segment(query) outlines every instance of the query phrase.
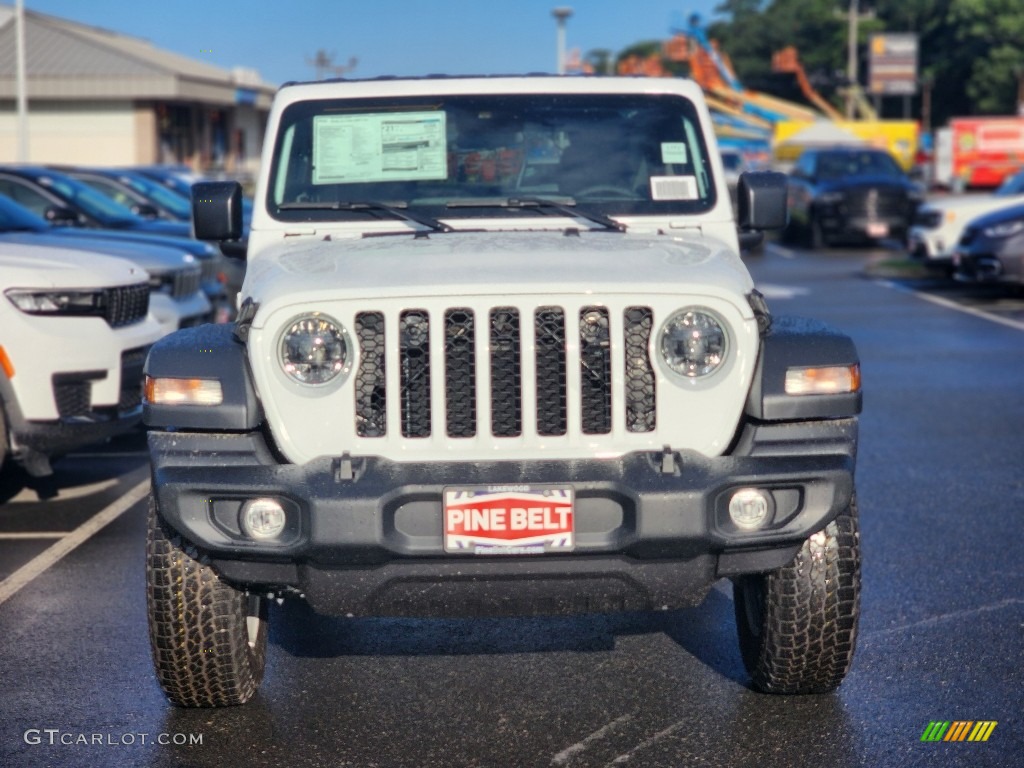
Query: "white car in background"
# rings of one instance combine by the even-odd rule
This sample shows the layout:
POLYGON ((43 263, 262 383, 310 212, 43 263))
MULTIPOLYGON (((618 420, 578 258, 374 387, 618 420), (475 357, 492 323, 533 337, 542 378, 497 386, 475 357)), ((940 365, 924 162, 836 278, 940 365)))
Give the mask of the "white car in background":
POLYGON ((1024 203, 1024 169, 1006 178, 1000 187, 991 194, 950 195, 926 202, 918 208, 908 235, 908 248, 912 257, 922 262, 931 269, 952 274, 953 264, 953 252, 965 228, 971 220, 992 212, 1024 203))
POLYGON ((144 269, 126 260, 87 252, 3 242, 0 246, 0 466, 8 458, 22 465, 31 477, 51 474, 50 460, 72 450, 131 430, 142 416, 142 368, 150 346, 164 334, 160 324, 149 311, 150 277, 144 269))

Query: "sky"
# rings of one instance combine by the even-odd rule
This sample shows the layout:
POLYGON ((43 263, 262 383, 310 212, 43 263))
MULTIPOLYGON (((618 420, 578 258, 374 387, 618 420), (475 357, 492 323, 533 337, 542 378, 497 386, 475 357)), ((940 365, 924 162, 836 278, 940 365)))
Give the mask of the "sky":
MULTIPOLYGON (((509 74, 556 71, 556 23, 551 10, 561 5, 574 9, 566 24, 566 49, 608 49, 615 53, 636 42, 666 38, 694 12, 708 22, 720 0, 519 0, 503 3, 489 0, 113 0, 23 0, 27 9, 146 39, 156 46, 228 69, 239 66, 257 69, 264 81, 277 86, 285 81, 314 79, 317 71, 309 63, 320 49, 334 56, 335 64, 345 66, 355 57, 357 64, 345 77, 416 76, 431 74, 509 74)), ((11 6, 15 0, 1 0, 11 6)))

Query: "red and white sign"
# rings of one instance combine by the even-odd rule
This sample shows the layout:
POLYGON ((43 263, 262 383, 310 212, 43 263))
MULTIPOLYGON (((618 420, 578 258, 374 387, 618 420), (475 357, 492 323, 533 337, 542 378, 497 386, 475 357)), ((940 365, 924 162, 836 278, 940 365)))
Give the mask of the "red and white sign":
POLYGON ((572 489, 564 487, 551 488, 520 485, 498 485, 472 488, 447 488, 444 493, 444 547, 446 552, 473 554, 536 554, 571 551, 574 546, 574 510, 572 489))

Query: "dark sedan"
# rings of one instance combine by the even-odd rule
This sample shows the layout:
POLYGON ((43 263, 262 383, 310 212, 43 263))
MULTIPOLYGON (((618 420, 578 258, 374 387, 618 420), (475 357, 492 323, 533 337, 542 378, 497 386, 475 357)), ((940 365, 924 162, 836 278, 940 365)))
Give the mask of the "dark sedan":
POLYGON ((81 182, 44 166, 0 166, 0 192, 35 213, 56 224, 118 230, 138 230, 153 234, 187 237, 191 236, 191 224, 186 222, 152 220, 140 216, 81 182))
POLYGON ((965 229, 953 252, 953 261, 956 279, 967 282, 1004 283, 1016 286, 1024 286, 1024 205, 1018 205, 984 215, 971 221, 965 229))
POLYGON ((917 207, 924 199, 923 188, 911 181, 888 151, 867 147, 851 146, 808 149, 803 152, 790 173, 788 202, 790 221, 786 234, 790 239, 801 239, 814 249, 820 249, 838 242, 870 242, 888 238, 904 241, 917 207))

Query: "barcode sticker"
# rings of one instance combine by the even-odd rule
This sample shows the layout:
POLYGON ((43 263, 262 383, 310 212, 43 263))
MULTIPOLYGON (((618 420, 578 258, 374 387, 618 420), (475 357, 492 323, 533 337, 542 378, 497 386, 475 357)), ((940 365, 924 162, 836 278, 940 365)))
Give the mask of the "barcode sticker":
POLYGON ((655 176, 650 178, 651 196, 653 200, 694 200, 699 198, 699 193, 696 178, 692 176, 655 176))

